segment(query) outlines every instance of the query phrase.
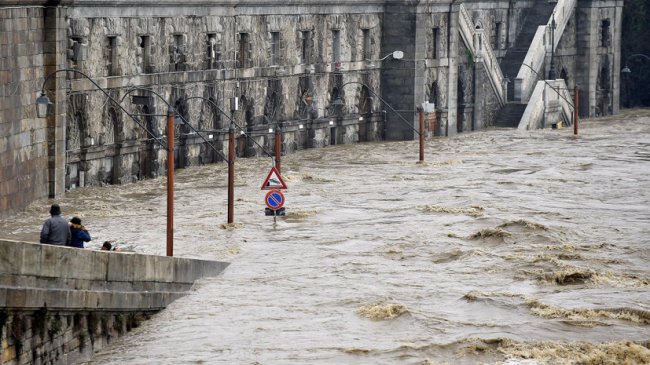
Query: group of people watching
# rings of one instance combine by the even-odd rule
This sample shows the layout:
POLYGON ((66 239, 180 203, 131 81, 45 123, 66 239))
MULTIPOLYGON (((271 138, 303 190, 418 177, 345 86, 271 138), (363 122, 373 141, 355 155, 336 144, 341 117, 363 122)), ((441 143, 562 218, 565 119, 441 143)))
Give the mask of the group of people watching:
MULTIPOLYGON (((91 237, 88 230, 83 226, 80 217, 73 217, 68 223, 61 215, 61 210, 59 204, 53 204, 49 212, 51 216, 44 223, 40 235, 40 243, 56 245, 62 245, 79 248, 84 248, 84 242, 91 242, 91 237)), ((115 250, 115 247, 108 241, 103 243, 101 250, 115 250)))

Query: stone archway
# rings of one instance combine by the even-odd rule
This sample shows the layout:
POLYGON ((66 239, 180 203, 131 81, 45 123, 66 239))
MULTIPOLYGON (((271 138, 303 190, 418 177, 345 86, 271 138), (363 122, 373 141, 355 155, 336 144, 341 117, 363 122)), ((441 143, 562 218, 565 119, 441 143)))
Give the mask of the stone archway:
POLYGON ((370 91, 367 86, 363 85, 361 89, 358 102, 358 105, 357 105, 360 117, 359 126, 359 141, 369 141, 373 139, 372 136, 375 133, 371 127, 373 112, 373 102, 370 91))
POLYGON ((69 190, 85 184, 84 177, 84 172, 86 164, 85 159, 85 148, 89 142, 87 139, 87 124, 86 102, 87 104, 86 94, 76 94, 70 96, 68 99, 65 130, 65 181, 64 185, 66 190, 69 190))
MULTIPOLYGON (((153 178, 157 176, 159 164, 157 160, 158 146, 152 136, 144 130, 142 130, 140 143, 139 166, 139 174, 138 179, 153 178)), ((144 124, 147 130, 157 137, 159 135, 156 121, 153 115, 153 109, 148 105, 142 105, 140 109, 143 116, 144 124)))
POLYGON ((599 116, 610 115, 612 107, 611 98, 611 75, 609 58, 605 55, 601 59, 597 81, 596 94, 596 107, 595 116, 599 116))
POLYGON ((462 133, 464 129, 465 117, 465 85, 462 77, 462 73, 459 74, 457 85, 457 133, 462 133))
POLYGON ((428 101, 434 104, 435 110, 435 120, 433 120, 434 125, 429 127, 431 131, 434 136, 441 136, 440 119, 440 110, 439 106, 440 100, 439 86, 437 81, 433 81, 429 88, 429 94, 428 101))

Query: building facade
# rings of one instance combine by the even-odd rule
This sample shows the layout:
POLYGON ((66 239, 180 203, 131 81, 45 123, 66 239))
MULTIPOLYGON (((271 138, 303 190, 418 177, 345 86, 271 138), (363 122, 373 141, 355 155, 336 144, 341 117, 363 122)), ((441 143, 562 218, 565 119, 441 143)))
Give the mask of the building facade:
POLYGON ((426 117, 429 135, 449 136, 500 124, 504 110, 538 102, 530 99, 534 82, 546 79, 552 67, 569 91, 580 85, 580 116, 594 116, 618 113, 622 0, 524 1, 437 0, 301 1, 288 3, 274 0, 189 0, 185 1, 157 0, 108 1, 92 0, 7 1, 0 5, 0 81, 0 172, 0 215, 15 213, 36 199, 57 196, 75 187, 127 183, 164 174, 167 152, 163 143, 166 137, 166 115, 170 105, 180 123, 175 126, 175 165, 179 168, 222 161, 228 153, 227 134, 232 123, 237 129, 237 157, 272 155, 276 128, 281 130, 282 153, 334 144, 381 140, 407 140, 417 137, 418 109, 424 101, 435 104, 435 111, 426 117), (42 88, 51 103, 47 117, 36 116, 36 100, 42 88))

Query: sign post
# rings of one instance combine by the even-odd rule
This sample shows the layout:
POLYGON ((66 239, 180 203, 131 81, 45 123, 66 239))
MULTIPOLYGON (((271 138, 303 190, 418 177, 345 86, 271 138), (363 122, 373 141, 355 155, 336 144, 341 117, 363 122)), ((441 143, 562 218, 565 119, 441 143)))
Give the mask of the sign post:
POLYGON ((284 194, 280 191, 288 188, 283 180, 278 170, 274 165, 269 172, 261 187, 261 190, 270 190, 265 197, 265 202, 267 207, 265 211, 265 215, 274 217, 274 222, 276 221, 276 217, 279 215, 283 216, 285 212, 284 206, 285 200, 284 194))
POLYGON ((271 169, 267 177, 261 187, 261 190, 288 189, 285 183, 281 177, 278 170, 274 165, 271 169))

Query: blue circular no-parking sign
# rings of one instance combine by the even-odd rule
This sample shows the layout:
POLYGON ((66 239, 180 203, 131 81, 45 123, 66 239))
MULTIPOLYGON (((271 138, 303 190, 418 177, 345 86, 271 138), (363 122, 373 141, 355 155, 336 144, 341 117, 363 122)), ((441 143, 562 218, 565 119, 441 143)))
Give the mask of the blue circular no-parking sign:
POLYGON ((265 202, 268 208, 272 210, 279 210, 284 204, 285 199, 283 193, 279 190, 272 190, 267 193, 265 198, 265 202))

